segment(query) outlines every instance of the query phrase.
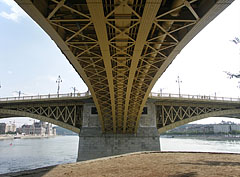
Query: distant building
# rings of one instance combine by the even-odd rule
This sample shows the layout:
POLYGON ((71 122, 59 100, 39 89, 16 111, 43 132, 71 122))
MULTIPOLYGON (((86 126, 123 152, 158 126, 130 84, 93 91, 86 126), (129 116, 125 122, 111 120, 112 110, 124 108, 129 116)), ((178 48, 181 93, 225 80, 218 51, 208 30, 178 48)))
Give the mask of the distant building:
POLYGON ((240 132, 240 125, 234 124, 216 124, 212 127, 214 127, 214 133, 230 133, 236 131, 236 132, 240 132))
POLYGON ((40 136, 50 135, 48 136, 56 135, 56 129, 54 128, 52 128, 52 124, 43 122, 44 121, 38 121, 40 122, 35 122, 31 125, 24 125, 19 129, 19 133, 22 133, 28 135, 42 135, 40 136))
POLYGON ((229 133, 230 131, 230 129, 231 125, 216 124, 214 125, 213 126, 214 133, 229 133))
POLYGON ((46 135, 47 134, 46 131, 46 126, 45 122, 39 121, 41 122, 34 122, 33 126, 34 130, 33 134, 40 135, 46 135))
POLYGON ((35 131, 34 128, 34 126, 32 125, 24 125, 19 129, 20 133, 28 135, 33 135, 35 131))
POLYGON ((15 123, 11 123, 13 124, 6 124, 6 126, 5 133, 16 132, 16 127, 15 123))
POLYGON ((231 131, 236 131, 240 132, 240 125, 236 125, 238 124, 234 125, 231 125, 231 131))
POLYGON ((239 133, 240 135, 240 125, 233 122, 227 121, 223 121, 219 124, 188 124, 174 128, 174 129, 167 131, 167 133, 185 134, 224 134, 239 133))
POLYGON ((5 134, 6 132, 6 124, 4 123, 0 123, 0 134, 5 134))

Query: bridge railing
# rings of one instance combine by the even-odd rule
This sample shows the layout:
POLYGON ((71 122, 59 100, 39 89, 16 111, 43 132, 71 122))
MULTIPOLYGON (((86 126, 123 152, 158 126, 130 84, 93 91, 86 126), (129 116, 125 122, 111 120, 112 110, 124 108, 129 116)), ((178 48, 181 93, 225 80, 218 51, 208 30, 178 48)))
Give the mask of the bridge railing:
POLYGON ((85 92, 83 93, 77 93, 73 94, 75 93, 59 94, 54 94, 42 95, 26 96, 10 97, 0 98, 0 102, 12 101, 16 101, 31 100, 48 99, 53 99, 70 98, 87 97, 91 96, 91 93, 89 92, 85 92))
POLYGON ((225 101, 233 101, 237 102, 238 101, 239 103, 240 99, 240 98, 223 97, 212 96, 200 95, 181 94, 162 93, 155 93, 151 92, 149 95, 150 98, 174 98, 185 99, 183 98, 188 99, 195 99, 208 100, 225 101))
MULTIPOLYGON (((0 102, 13 101, 33 100, 46 99, 55 99, 70 98, 87 97, 91 96, 91 93, 89 92, 85 92, 83 93, 76 93, 56 94, 40 95, 28 96, 12 97, 0 98, 0 102)), ((239 102, 240 100, 240 98, 223 97, 211 96, 199 95, 181 94, 163 93, 157 93, 151 92, 149 95, 150 98, 170 98, 189 99, 213 100, 220 101, 232 101, 239 102)))

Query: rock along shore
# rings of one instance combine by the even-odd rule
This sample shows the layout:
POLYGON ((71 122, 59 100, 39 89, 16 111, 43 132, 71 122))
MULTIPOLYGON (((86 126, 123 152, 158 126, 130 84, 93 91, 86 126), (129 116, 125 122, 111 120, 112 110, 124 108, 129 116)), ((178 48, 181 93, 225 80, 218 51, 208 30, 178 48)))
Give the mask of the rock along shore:
POLYGON ((138 153, 134 153, 122 155, 75 163, 53 166, 26 171, 13 173, 3 174, 0 177, 63 177, 74 177, 85 176, 97 177, 101 176, 114 177, 129 176, 138 177, 159 176, 163 177, 167 176, 176 177, 182 177, 209 176, 213 177, 224 176, 240 176, 240 154, 220 153, 211 153, 165 152, 142 152, 138 153))

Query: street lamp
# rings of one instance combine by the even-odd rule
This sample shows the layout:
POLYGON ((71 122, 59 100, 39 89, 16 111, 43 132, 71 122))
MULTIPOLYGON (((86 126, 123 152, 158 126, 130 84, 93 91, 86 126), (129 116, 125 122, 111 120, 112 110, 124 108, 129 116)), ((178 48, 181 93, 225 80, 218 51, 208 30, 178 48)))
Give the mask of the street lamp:
POLYGON ((160 96, 162 96, 163 90, 164 89, 166 88, 161 88, 159 90, 160 92, 160 96))
POLYGON ((61 77, 60 76, 59 74, 57 81, 56 79, 56 83, 58 84, 57 92, 57 96, 58 94, 59 96, 60 84, 62 81, 61 77))
POLYGON ((178 83, 179 91, 179 98, 180 96, 180 84, 183 82, 179 79, 181 78, 178 76, 176 82, 178 83))
POLYGON ((77 87, 71 87, 72 90, 73 88, 74 94, 74 98, 75 96, 76 91, 79 91, 75 88, 77 87))
POLYGON ((23 92, 19 91, 15 91, 13 92, 17 93, 19 98, 21 97, 21 94, 25 94, 23 92))

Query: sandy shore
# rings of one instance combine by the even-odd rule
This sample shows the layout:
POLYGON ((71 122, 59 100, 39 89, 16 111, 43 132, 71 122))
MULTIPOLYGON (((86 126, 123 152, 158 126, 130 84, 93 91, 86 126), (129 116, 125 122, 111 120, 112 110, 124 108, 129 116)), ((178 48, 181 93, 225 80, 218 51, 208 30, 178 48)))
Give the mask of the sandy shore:
POLYGON ((104 176, 109 177, 124 177, 128 176, 135 177, 153 177, 157 176, 164 177, 192 177, 199 176, 213 177, 226 176, 231 177, 240 176, 240 154, 212 153, 192 153, 154 152, 148 153, 142 152, 144 153, 135 153, 119 156, 111 157, 88 161, 69 164, 66 164, 27 171, 15 173, 0 175, 0 177, 4 176, 7 177, 51 177, 76 177, 83 176, 100 177, 104 176))

